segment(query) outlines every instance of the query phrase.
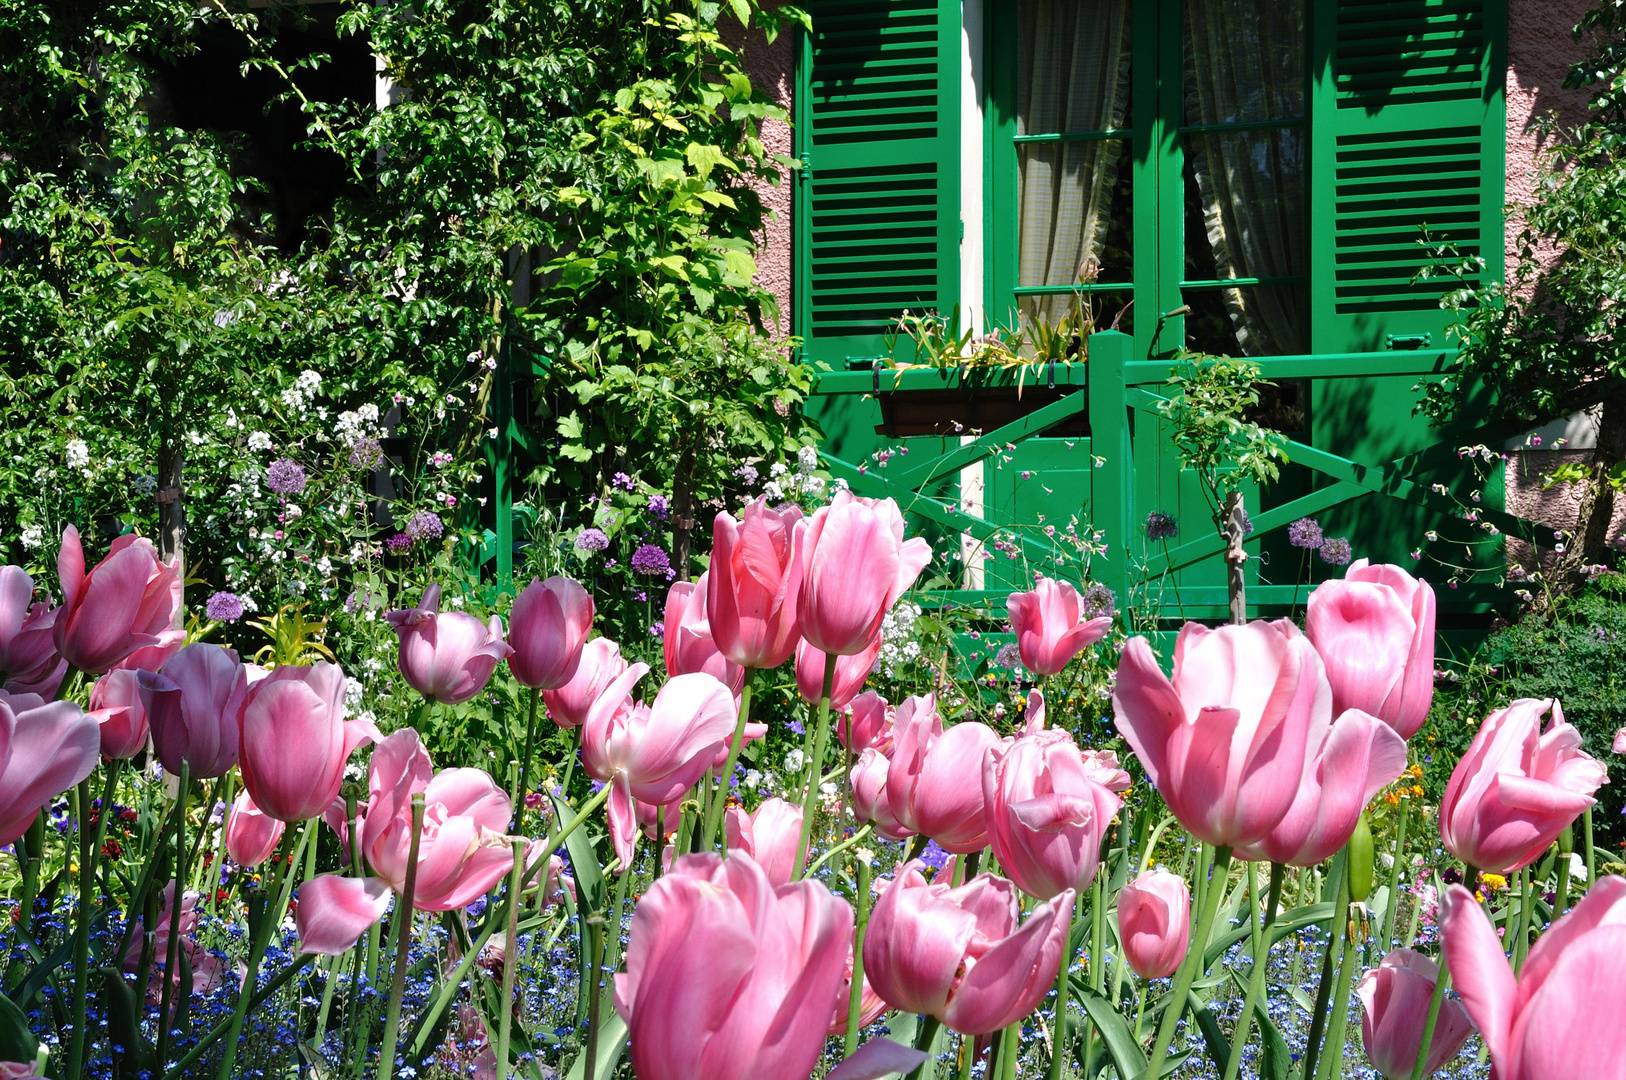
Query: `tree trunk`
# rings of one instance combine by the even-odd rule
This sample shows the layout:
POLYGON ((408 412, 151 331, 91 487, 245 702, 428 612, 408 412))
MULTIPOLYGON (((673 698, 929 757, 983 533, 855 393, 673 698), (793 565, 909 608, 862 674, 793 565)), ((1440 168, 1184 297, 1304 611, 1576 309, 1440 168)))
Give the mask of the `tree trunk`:
POLYGON ((673 566, 681 582, 690 580, 690 565, 691 543, 696 511, 694 498, 693 475, 696 463, 694 450, 686 448, 680 455, 674 472, 671 510, 673 534, 673 566))
POLYGON ((1564 551, 1555 562, 1549 586, 1535 606, 1543 612, 1550 609, 1552 600, 1576 591, 1588 578, 1583 568, 1600 562, 1608 540, 1616 503, 1616 494, 1606 481, 1609 469, 1626 458, 1626 400, 1608 399, 1602 405, 1598 434, 1592 457, 1592 473, 1590 481, 1584 485, 1572 535, 1566 537, 1564 551))
POLYGON ((161 440, 157 458, 158 547, 160 556, 164 561, 172 561, 181 571, 180 576, 184 586, 185 577, 184 548, 185 523, 183 489, 183 469, 184 451, 182 443, 174 438, 167 425, 161 440))
POLYGON ((1243 547, 1247 518, 1241 493, 1232 491, 1227 496, 1223 512, 1223 530, 1226 540, 1225 560, 1227 565, 1227 581, 1231 624, 1241 625, 1247 622, 1244 569, 1248 557, 1243 547))

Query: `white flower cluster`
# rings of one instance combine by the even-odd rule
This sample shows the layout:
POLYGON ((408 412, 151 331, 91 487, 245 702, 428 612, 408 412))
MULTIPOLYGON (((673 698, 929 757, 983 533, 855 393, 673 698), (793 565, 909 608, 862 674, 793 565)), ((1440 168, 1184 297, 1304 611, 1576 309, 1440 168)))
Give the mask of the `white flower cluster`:
MULTIPOLYGON (((290 409, 302 414, 308 411, 318 392, 322 381, 320 374, 312 370, 306 369, 299 376, 293 385, 283 390, 280 396, 284 405, 290 409)), ((325 410, 317 410, 319 417, 325 417, 325 410)))
POLYGON ((41 548, 46 540, 43 528, 36 524, 25 527, 20 533, 20 541, 25 549, 34 550, 41 548))
POLYGON ((65 463, 68 468, 89 471, 90 454, 88 445, 83 439, 69 439, 65 446, 65 463))
POLYGON ((895 605, 884 619, 881 627, 882 645, 877 659, 879 669, 891 678, 899 677, 904 666, 917 660, 921 653, 920 643, 915 636, 915 625, 923 610, 918 605, 904 601, 895 605))
POLYGON ((271 450, 273 445, 270 435, 263 431, 255 431, 248 436, 247 445, 250 451, 262 452, 271 450))
POLYGON ((375 438, 380 435, 379 424, 380 411, 376 405, 366 404, 353 411, 348 410, 340 413, 337 418, 335 430, 337 438, 342 445, 348 446, 363 438, 375 438))

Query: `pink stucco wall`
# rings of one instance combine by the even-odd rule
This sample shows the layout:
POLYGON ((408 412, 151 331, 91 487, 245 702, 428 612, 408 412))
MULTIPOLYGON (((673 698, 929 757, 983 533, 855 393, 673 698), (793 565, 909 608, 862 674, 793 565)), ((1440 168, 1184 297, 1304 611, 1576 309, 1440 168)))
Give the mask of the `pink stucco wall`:
MULTIPOLYGON (((1530 203, 1535 183, 1537 157, 1546 140, 1534 129, 1537 119, 1549 113, 1556 114, 1562 126, 1572 126, 1584 116, 1588 92, 1562 88, 1563 78, 1587 46, 1574 40, 1572 30, 1586 10, 1597 6, 1597 0, 1510 0, 1508 16, 1508 68, 1506 78, 1507 135, 1506 152, 1506 199, 1513 206, 1530 203)), ((1507 231, 1507 259, 1510 267, 1515 257, 1517 237, 1524 224, 1516 212, 1509 216, 1507 231)), ((1557 255, 1549 248, 1542 251, 1546 262, 1557 255)))
MULTIPOLYGON (((793 179, 782 169, 779 183, 751 182, 773 215, 758 238, 757 283, 776 295, 780 309, 777 331, 782 335, 789 333, 792 295, 791 226, 793 179)), ((740 34, 737 22, 724 18, 725 34, 741 53, 742 64, 758 90, 783 107, 790 109, 794 72, 794 34, 787 30, 770 45, 760 33, 740 34), (728 36, 728 27, 737 32, 728 36)), ((792 154, 791 126, 783 120, 766 120, 762 126, 762 140, 768 154, 792 154)))

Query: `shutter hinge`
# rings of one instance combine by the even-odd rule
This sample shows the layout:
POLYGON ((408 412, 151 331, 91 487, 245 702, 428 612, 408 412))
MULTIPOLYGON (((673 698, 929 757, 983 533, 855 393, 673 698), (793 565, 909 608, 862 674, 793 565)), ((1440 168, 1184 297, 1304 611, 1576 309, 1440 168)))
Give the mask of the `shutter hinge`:
POLYGON ((797 171, 799 180, 803 182, 811 181, 813 177, 813 171, 809 153, 803 153, 798 157, 802 167, 797 171))

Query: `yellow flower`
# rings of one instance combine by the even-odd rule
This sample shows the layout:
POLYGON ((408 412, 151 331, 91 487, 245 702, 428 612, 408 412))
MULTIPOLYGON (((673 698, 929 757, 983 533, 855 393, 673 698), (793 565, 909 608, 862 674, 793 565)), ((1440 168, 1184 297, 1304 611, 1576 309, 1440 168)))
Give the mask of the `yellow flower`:
POLYGON ((1505 877, 1501 875, 1489 873, 1482 873, 1480 880, 1481 886, 1492 891, 1499 891, 1507 888, 1507 882, 1505 877))

